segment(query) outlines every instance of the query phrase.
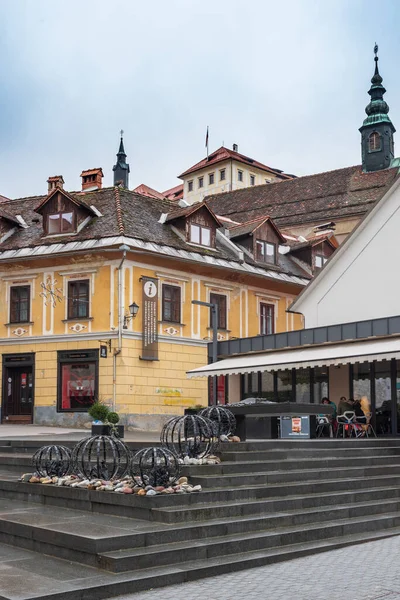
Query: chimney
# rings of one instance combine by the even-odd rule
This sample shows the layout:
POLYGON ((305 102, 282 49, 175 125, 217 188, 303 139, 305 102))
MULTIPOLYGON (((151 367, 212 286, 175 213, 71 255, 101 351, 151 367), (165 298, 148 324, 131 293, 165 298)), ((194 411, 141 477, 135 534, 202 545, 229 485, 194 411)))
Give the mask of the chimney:
POLYGON ((50 194, 56 187, 63 189, 64 181, 63 177, 64 176, 61 175, 57 176, 49 177, 47 181, 48 185, 48 193, 50 194))
POLYGON ((102 184, 103 172, 101 168, 89 169, 91 170, 82 171, 81 175, 82 181, 82 191, 93 191, 102 188, 102 184))
POLYGON ((233 150, 234 152, 238 152, 238 146, 235 142, 233 145, 233 150))

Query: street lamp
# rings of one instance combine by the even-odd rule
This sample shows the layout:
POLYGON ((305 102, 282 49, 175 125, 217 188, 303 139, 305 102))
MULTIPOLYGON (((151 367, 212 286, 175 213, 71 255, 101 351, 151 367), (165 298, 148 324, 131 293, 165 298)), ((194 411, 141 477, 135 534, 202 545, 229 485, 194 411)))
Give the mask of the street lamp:
POLYGON ((130 320, 135 318, 137 315, 139 310, 139 306, 134 302, 133 303, 129 305, 129 315, 124 315, 124 323, 123 325, 124 329, 127 329, 127 324, 130 320))
MULTIPOLYGON (((196 300, 192 300, 192 304, 194 304, 207 307, 211 309, 212 338, 212 363, 217 362, 218 356, 218 310, 219 312, 218 304, 214 303, 200 301, 196 300)), ((217 378, 216 374, 213 378, 213 400, 212 404, 217 406, 217 378)))

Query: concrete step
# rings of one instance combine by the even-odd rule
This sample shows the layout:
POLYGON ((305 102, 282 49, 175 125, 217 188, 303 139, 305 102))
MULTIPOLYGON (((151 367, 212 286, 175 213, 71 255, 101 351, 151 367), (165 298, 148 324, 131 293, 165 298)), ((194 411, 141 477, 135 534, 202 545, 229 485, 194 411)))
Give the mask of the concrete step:
POLYGON ((158 545, 147 548, 120 550, 106 553, 99 555, 99 566, 104 569, 115 572, 129 571, 148 568, 155 564, 159 566, 182 563, 193 560, 203 560, 225 556, 233 554, 267 550, 287 545, 307 543, 311 541, 324 540, 342 535, 351 535, 384 530, 400 526, 400 512, 395 512, 375 515, 373 520, 368 516, 345 518, 319 523, 309 523, 305 526, 301 525, 296 526, 280 527, 270 531, 261 531, 248 534, 238 534, 207 538, 203 541, 171 543, 164 546, 158 545))
POLYGON ((318 493, 296 496, 286 496, 242 502, 233 501, 222 504, 213 503, 182 507, 162 507, 153 509, 153 513, 158 513, 158 520, 164 523, 187 523, 208 520, 228 519, 241 517, 240 519, 256 515, 263 515, 281 511, 289 511, 309 509, 317 507, 339 506, 347 504, 350 508, 355 504, 369 502, 381 503, 387 500, 395 500, 400 498, 400 490, 397 486, 384 488, 368 488, 364 490, 322 493, 318 493))
POLYGON ((280 465, 274 470, 267 471, 264 469, 258 472, 248 473, 208 475, 205 469, 204 475, 195 475, 191 476, 191 482, 196 485, 199 484, 206 488, 225 487, 238 487, 276 483, 289 483, 299 481, 315 481, 319 479, 330 479, 371 477, 383 475, 400 475, 400 464, 393 464, 353 468, 349 467, 345 468, 336 467, 332 467, 328 470, 310 468, 301 470, 280 470, 280 465))
POLYGON ((393 446, 373 448, 374 447, 345 447, 327 448, 321 447, 316 450, 315 448, 304 449, 300 448, 292 449, 276 449, 253 451, 232 451, 223 450, 218 453, 223 462, 228 461, 246 462, 270 460, 275 460, 279 461, 296 458, 300 460, 309 458, 314 459, 333 458, 372 457, 378 455, 400 455, 400 445, 397 446, 393 446))
POLYGON ((400 463, 400 459, 399 455, 379 455, 375 456, 359 457, 347 457, 301 458, 291 457, 279 460, 232 461, 224 461, 217 465, 194 465, 184 466, 183 470, 184 474, 191 476, 196 475, 248 473, 252 472, 272 470, 295 470, 311 468, 328 470, 339 467, 367 467, 400 463))
POLYGON ((314 449, 356 448, 360 449, 365 448, 373 448, 382 447, 399 446, 400 441, 399 437, 388 438, 384 437, 377 438, 324 438, 308 440, 257 440, 235 443, 224 442, 220 444, 220 448, 221 452, 238 452, 242 451, 251 452, 257 452, 267 450, 300 450, 314 449))
POLYGON ((71 564, 61 559, 50 558, 33 552, 25 552, 23 563, 24 577, 20 585, 16 586, 16 581, 21 579, 21 571, 18 561, 11 560, 3 571, 0 580, 0 597, 6 600, 77 600, 101 600, 119 595, 124 595, 200 579, 293 559, 343 547, 382 539, 400 534, 400 527, 390 530, 374 531, 331 538, 324 540, 315 540, 300 544, 291 544, 286 546, 219 557, 185 562, 178 565, 160 566, 117 574, 104 572, 98 569, 71 564), (53 573, 63 574, 54 578, 53 573))

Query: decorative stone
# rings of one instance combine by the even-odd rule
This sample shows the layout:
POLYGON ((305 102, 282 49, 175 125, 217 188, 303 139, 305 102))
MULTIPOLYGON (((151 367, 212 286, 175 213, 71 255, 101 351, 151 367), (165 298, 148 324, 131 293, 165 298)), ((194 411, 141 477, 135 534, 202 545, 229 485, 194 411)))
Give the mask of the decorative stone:
POLYGON ((157 495, 157 491, 153 489, 151 489, 146 492, 147 497, 148 496, 153 496, 157 495))
POLYGON ((144 489, 140 489, 138 492, 138 495, 142 496, 146 495, 146 491, 144 489))
POLYGON ((178 484, 188 483, 188 478, 185 476, 181 477, 180 477, 178 481, 178 484))
POLYGON ((126 487, 124 487, 122 491, 123 491, 124 494, 132 494, 133 492, 132 488, 126 487))

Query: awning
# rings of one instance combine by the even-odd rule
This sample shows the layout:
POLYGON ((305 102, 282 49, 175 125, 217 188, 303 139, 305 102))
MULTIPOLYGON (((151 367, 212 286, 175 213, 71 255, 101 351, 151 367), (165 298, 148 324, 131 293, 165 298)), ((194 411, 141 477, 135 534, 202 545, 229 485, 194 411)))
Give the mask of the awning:
POLYGON ((400 358, 400 337, 392 338, 368 340, 318 346, 312 346, 293 348, 277 351, 268 351, 261 353, 254 353, 232 357, 187 372, 188 378, 219 375, 240 374, 262 371, 270 371, 321 366, 337 365, 349 363, 353 364, 361 362, 379 360, 389 360, 393 358, 400 358))

